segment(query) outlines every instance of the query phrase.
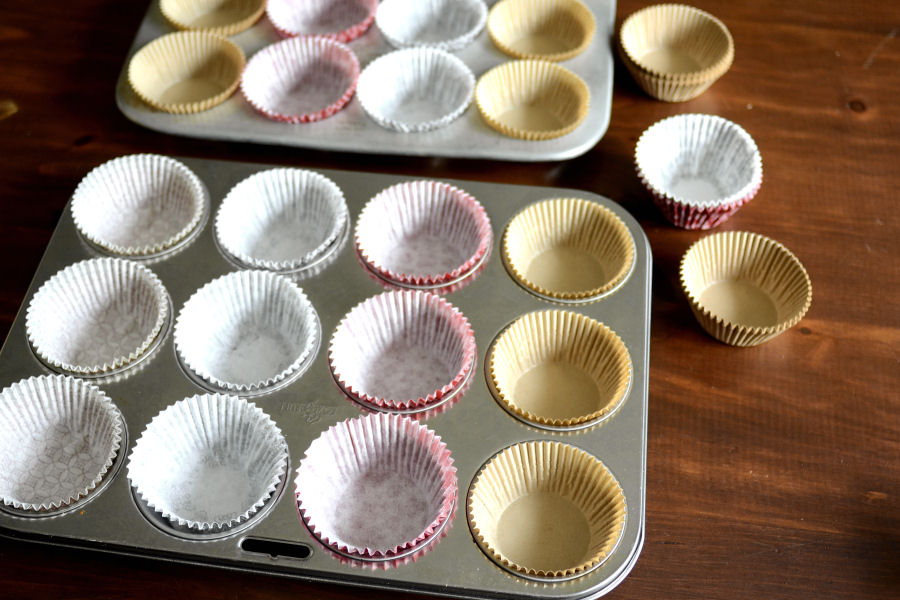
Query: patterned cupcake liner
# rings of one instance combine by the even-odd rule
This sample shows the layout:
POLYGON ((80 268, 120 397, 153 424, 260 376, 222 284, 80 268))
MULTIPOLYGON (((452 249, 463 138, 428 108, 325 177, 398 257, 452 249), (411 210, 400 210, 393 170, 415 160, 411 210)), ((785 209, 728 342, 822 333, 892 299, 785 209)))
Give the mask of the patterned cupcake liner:
POLYGON ((364 34, 374 21, 379 0, 306 0, 302 2, 294 2, 290 0, 267 0, 266 13, 270 21, 279 34, 284 37, 307 36, 318 36, 345 43, 355 40, 364 34))

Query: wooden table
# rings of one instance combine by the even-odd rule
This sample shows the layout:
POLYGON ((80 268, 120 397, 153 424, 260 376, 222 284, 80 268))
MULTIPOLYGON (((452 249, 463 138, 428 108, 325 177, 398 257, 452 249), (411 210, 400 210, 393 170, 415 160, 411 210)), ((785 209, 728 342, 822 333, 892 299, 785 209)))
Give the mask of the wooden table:
MULTIPOLYGON (((636 216, 648 234, 654 255, 647 490, 646 544, 635 569, 610 598, 883 598, 900 596, 900 284, 897 195, 900 183, 900 11, 892 0, 760 2, 701 0, 693 4, 722 18, 735 37, 736 57, 733 68, 703 96, 683 104, 665 104, 644 96, 617 61, 611 126, 601 141, 586 155, 566 162, 533 164, 352 155, 174 138, 143 129, 124 119, 114 104, 114 83, 146 5, 142 2, 5 3, 0 20, 0 338, 9 329, 52 231, 74 187, 91 167, 121 154, 143 152, 442 177, 579 188, 611 197, 636 216), (698 327, 678 286, 677 265, 685 249, 705 233, 677 230, 664 221, 635 176, 632 161, 635 140, 646 127, 665 116, 688 112, 714 113, 739 123, 755 138, 764 159, 764 183, 757 197, 719 230, 752 230, 780 240, 802 260, 813 282, 813 306, 799 325, 771 342, 752 349, 735 349, 713 340, 698 327)), ((0 545, 0 596, 5 598, 220 597, 264 598, 380 596, 396 595, 1 540, 0 545)), ((619 0, 617 24, 647 2, 619 0)))

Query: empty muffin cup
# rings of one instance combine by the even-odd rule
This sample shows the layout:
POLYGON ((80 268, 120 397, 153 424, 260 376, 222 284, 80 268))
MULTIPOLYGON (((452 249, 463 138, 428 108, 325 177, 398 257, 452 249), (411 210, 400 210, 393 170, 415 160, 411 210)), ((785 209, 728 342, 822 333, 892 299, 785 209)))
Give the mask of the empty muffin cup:
POLYGON ((623 533, 626 519, 626 502, 621 488, 613 475, 597 458, 571 445, 549 441, 534 441, 515 444, 495 455, 476 476, 469 491, 467 513, 471 531, 481 549, 500 566, 520 576, 550 580, 563 580, 582 575, 599 566, 615 549, 623 533))
POLYGON ((229 191, 218 210, 215 221, 215 233, 218 244, 225 252, 243 266, 282 272, 294 271, 313 264, 322 259, 335 249, 336 243, 348 226, 349 216, 343 192, 331 179, 313 171, 291 168, 280 168, 260 171, 242 180, 229 191))
POLYGON ((503 52, 516 58, 561 61, 571 59, 584 51, 591 43, 596 27, 594 16, 590 9, 580 0, 503 0, 493 6, 488 17, 487 28, 492 41, 503 52))
POLYGON ((632 376, 632 364, 627 348, 618 335, 605 325, 586 316, 564 310, 550 310, 526 314, 515 321, 498 336, 489 353, 488 362, 491 383, 498 401, 510 412, 528 422, 552 428, 567 428, 597 424, 612 415, 624 401, 629 390, 632 376))
POLYGON ((29 512, 43 512, 63 508, 90 495, 107 475, 118 453, 123 433, 121 414, 102 390, 84 381, 70 377, 56 375, 31 377, 14 383, 0 392, 0 474, 0 500, 4 505, 29 512))
POLYGON ((440 296, 423 291, 390 291, 370 298, 357 305, 341 320, 332 337, 329 349, 329 361, 335 380, 350 397, 376 410, 406 410, 430 406, 456 395, 471 375, 476 357, 475 338, 469 322, 461 312, 440 296))
POLYGON ((266 271, 239 271, 224 275, 206 284, 192 295, 179 312, 174 329, 175 348, 183 364, 197 377, 214 389, 241 394, 266 392, 299 375, 313 357, 319 338, 318 320, 313 307, 301 289, 286 277, 266 271))
POLYGON ((267 0, 266 13, 273 26, 283 37, 304 36, 319 36, 345 43, 352 41, 365 33, 374 21, 378 0, 306 0, 299 2, 291 0, 267 0))
POLYGON ((215 533, 233 528, 259 511, 273 495, 285 475, 288 457, 287 443, 280 429, 266 413, 254 404, 234 396, 208 394, 189 397, 172 404, 155 416, 138 439, 129 458, 127 476, 138 497, 174 526, 198 532, 215 533))
POLYGON ((310 532, 323 543, 340 554, 362 559, 388 558, 421 547, 435 535, 452 513, 457 495, 456 471, 449 449, 432 430, 407 417, 380 413, 346 420, 330 427, 309 446, 296 472, 296 498, 300 514, 310 532))
POLYGON ((201 30, 226 36, 234 35, 251 27, 262 15, 265 9, 265 0, 160 0, 159 9, 168 22, 178 29, 185 30, 201 30))
POLYGON ((165 156, 150 154, 138 154, 115 158, 91 170, 81 181, 74 192, 71 205, 73 220, 80 234, 92 244, 111 253, 126 256, 149 256, 161 253, 178 246, 197 230, 206 210, 206 193, 203 184, 191 170, 180 162, 165 156))
POLYGON ((245 63, 243 51, 235 44, 223 37, 211 33, 196 31, 186 31, 167 34, 152 41, 138 51, 131 59, 128 66, 128 80, 135 93, 146 103, 161 111, 178 114, 189 114, 207 110, 222 103, 237 89, 245 63))
POLYGON ((414 287, 441 287, 468 275, 476 268, 489 252, 493 239, 490 221, 482 205, 472 196, 460 189, 445 183, 424 180, 400 183, 383 190, 367 202, 357 220, 355 237, 357 251, 367 267, 381 278, 399 285, 414 287))
POLYGON ((380 4, 376 13, 375 23, 382 35, 393 47, 400 48, 415 46, 428 46, 451 52, 459 50, 471 44, 484 27, 487 19, 487 8, 483 0, 432 0, 425 2, 418 0, 384 0, 380 4))
POLYGON ((405 133, 423 132, 445 127, 462 115, 471 102, 476 79, 467 65, 456 56, 434 48, 421 47, 397 50, 376 58, 361 73, 357 90, 357 97, 364 110, 376 123, 384 128, 405 133))
POLYGON ((271 119, 288 123, 306 123, 318 121, 332 116, 342 109, 350 100, 354 94, 360 71, 359 62, 352 50, 342 43, 325 38, 307 37, 295 37, 267 46, 254 55, 248 63, 241 80, 241 90, 248 102, 261 114, 271 119))
POLYGON ((677 226, 688 229, 709 229, 725 221, 742 206, 752 200, 761 186, 763 174, 760 153, 754 140, 743 128, 732 122, 714 115, 683 114, 658 121, 642 134, 635 147, 635 162, 637 174, 666 218, 677 226))
POLYGON ((755 346, 779 335, 800 321, 811 305, 812 291, 810 279, 804 267, 794 254, 777 241, 755 233, 733 231, 712 234, 695 242, 683 256, 680 267, 681 286, 700 325, 713 337, 727 344, 738 346, 755 346))
POLYGON ((590 301, 610 293, 623 284, 633 268, 635 250, 634 241, 625 224, 610 210, 594 202, 576 198, 557 198, 531 204, 515 216, 508 225, 502 240, 503 257, 508 271, 519 284, 539 296, 556 301, 590 301))
POLYGON ((587 116, 590 100, 590 92, 586 83, 572 71, 551 62, 534 60, 523 60, 504 63, 486 72, 478 81, 475 91, 475 101, 482 116, 489 126, 507 136, 532 141, 558 138, 575 130, 587 116))
POLYGON ((150 270, 131 261, 115 258, 100 258, 81 261, 59 271, 40 287, 29 304, 26 315, 26 332, 33 349, 43 362, 52 368, 83 375, 105 375, 135 363, 144 355, 160 335, 169 315, 169 297, 159 278, 150 270))

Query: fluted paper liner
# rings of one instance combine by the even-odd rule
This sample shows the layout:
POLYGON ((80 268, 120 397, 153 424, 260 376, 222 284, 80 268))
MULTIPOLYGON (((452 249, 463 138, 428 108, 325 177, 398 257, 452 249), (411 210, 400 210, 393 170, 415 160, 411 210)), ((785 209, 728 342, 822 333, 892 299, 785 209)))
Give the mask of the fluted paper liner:
POLYGON ((507 136, 533 141, 557 138, 569 133, 578 127, 587 115, 590 101, 590 93, 587 85, 577 74, 555 63, 536 60, 521 60, 504 63, 488 71, 479 79, 475 89, 475 101, 484 120, 494 129, 507 136))
POLYGON ((487 28, 492 41, 503 52, 516 58, 562 61, 572 58, 583 52, 591 43, 596 27, 594 16, 590 9, 580 0, 503 0, 493 6, 488 17, 487 28))
POLYGON ((35 352, 48 366, 71 373, 96 375, 116 370, 140 358, 161 332, 169 314, 168 295, 159 278, 150 270, 131 261, 115 258, 98 258, 81 261, 59 271, 40 287, 29 304, 26 315, 26 333, 35 352))
POLYGON ((206 284, 192 295, 179 312, 174 329, 174 346, 183 363, 196 375, 216 388, 238 393, 259 391, 277 384, 293 374, 301 367, 316 347, 318 332, 315 310, 301 289, 286 277, 266 271, 239 271, 224 275, 206 284))
POLYGON ((355 239, 357 251, 367 266, 382 278, 401 285, 416 286, 433 286, 446 284, 466 275, 481 261, 490 249, 493 239, 490 221, 482 205, 472 196, 463 190, 446 183, 421 180, 397 184, 387 188, 369 200, 362 210, 357 221, 355 239))
POLYGON ((499 564, 519 574, 549 578, 562 578, 582 574, 605 561, 621 539, 626 519, 626 502, 621 488, 612 473, 595 457, 571 445, 549 441, 535 441, 516 444, 505 449, 491 459, 476 476, 469 492, 467 514, 473 535, 484 552, 499 564))
POLYGON ((449 449, 432 430, 407 417, 380 413, 339 422, 328 429, 310 445, 297 470, 296 495, 300 515, 311 533, 325 544, 344 554, 366 558, 390 557, 419 545, 436 533, 453 510, 457 494, 456 470, 449 449))
POLYGON ((231 189, 222 202, 215 218, 215 233, 220 246, 241 263, 250 267, 275 271, 291 271, 313 263, 327 254, 347 225, 349 214, 343 192, 332 180, 314 171, 292 168, 278 168, 258 172, 242 180, 231 189))
POLYGON ((805 268, 793 253, 776 241, 756 233, 731 231, 713 234, 699 240, 690 247, 682 259, 680 267, 681 284, 697 320, 708 333, 724 343, 736 346, 753 346, 764 342, 782 333, 799 322, 810 307, 812 292, 811 282, 805 268))
POLYGON ((491 380, 501 403, 514 413, 529 421, 551 426, 564 427, 593 422, 615 411, 625 399, 632 375, 632 363, 627 349, 618 335, 605 325, 583 315, 563 310, 550 310, 530 313, 519 318, 498 337, 488 358, 491 380))
POLYGON ((102 390, 81 380, 64 375, 30 377, 12 384, 0 392, 0 484, 0 500, 6 505, 22 510, 40 512, 62 508, 91 494, 107 474, 117 455, 122 439, 122 421, 120 412, 102 390))
POLYGON ((304 36, 284 40, 265 47, 254 55, 248 63, 241 80, 241 89, 245 98, 258 112, 271 119, 288 123, 304 123, 315 122, 333 116, 349 102, 355 91, 360 69, 358 59, 352 50, 344 44, 330 39, 304 36))
POLYGON ((708 229, 723 222, 754 197, 761 186, 763 173, 760 153, 752 137, 739 125, 715 115, 684 114, 662 119, 644 131, 635 147, 635 163, 638 176, 668 220, 677 226, 689 229, 708 229))
POLYGON ((384 38, 394 47, 428 46, 452 52, 462 49, 474 41, 486 24, 488 11, 483 0, 430 0, 424 2, 420 0, 384 0, 380 4, 376 13, 375 23, 384 38))
POLYGON ((448 52, 429 47, 414 47, 394 51, 376 58, 361 73, 357 89, 357 97, 365 112, 379 125, 385 128, 405 133, 429 131, 447 126, 461 115, 472 101, 475 79, 469 67, 461 60, 448 52))
POLYGON ((279 34, 285 37, 302 36, 319 36, 345 43, 356 39, 366 32, 374 20, 379 0, 306 0, 299 2, 292 0, 268 0, 266 10, 268 18, 279 34))
POLYGON ((234 43, 218 35, 199 31, 185 31, 172 33, 159 37, 142 48, 132 57, 128 67, 128 80, 136 94, 150 106, 169 113, 188 114, 207 110, 225 101, 238 87, 245 62, 243 51, 234 43))
POLYGON ((154 154, 135 154, 116 158, 106 162, 91 170, 81 181, 74 192, 71 207, 74 223, 80 234, 96 246, 116 254, 126 256, 143 256, 157 254, 178 245, 197 228, 206 208, 204 187, 198 177, 182 163, 168 157, 154 154))
POLYGON ((633 239, 621 219, 608 209, 594 202, 576 198, 558 198, 535 203, 528 206, 511 220, 503 236, 502 247, 506 265, 512 276, 525 287, 541 295, 560 300, 579 301, 589 300, 610 292, 623 282, 632 269, 635 251, 633 239))
POLYGON ((423 291, 390 291, 367 299, 356 306, 342 319, 332 336, 329 349, 329 363, 335 379, 351 397, 376 409, 411 409, 436 403, 447 395, 458 391, 468 378, 474 366, 476 355, 475 338, 469 322, 461 312, 440 296, 423 291))
POLYGON ((139 497, 151 508, 175 525, 203 532, 216 532, 226 530, 250 518, 271 498, 287 469, 287 444, 281 431, 272 419, 255 404, 234 396, 208 394, 189 397, 172 404, 155 416, 138 439, 129 458, 127 477, 139 497))
POLYGON ((169 23, 179 30, 201 30, 226 36, 234 35, 251 27, 262 15, 265 9, 265 0, 176 0, 160 0, 160 11, 169 23))

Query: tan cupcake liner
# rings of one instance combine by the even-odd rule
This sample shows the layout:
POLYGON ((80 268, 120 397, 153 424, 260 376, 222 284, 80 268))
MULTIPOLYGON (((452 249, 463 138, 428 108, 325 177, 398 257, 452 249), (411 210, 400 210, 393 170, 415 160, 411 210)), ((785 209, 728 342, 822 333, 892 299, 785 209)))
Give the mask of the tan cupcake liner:
POLYGON ((199 30, 225 36, 230 36, 248 29, 259 20, 265 10, 266 0, 232 0, 226 3, 219 0, 160 0, 159 6, 162 14, 171 25, 180 30, 199 30))
POLYGON ((557 62, 567 60, 580 54, 591 44, 596 28, 595 19, 590 9, 580 0, 503 0, 492 7, 488 16, 487 29, 493 43, 505 54, 522 59, 539 59, 557 62))
POLYGON ((717 78, 713 78, 696 82, 687 82, 680 80, 658 76, 644 71, 627 57, 624 53, 620 53, 626 67, 640 88, 651 97, 666 102, 684 102, 700 96, 714 83, 717 78))
POLYGON ((700 325, 713 337, 727 344, 738 346, 754 346, 771 339, 797 324, 806 313, 811 303, 812 289, 808 274, 798 258, 779 242, 755 233, 734 231, 713 234, 695 242, 683 256, 680 267, 680 277, 682 288, 700 325), (731 286, 718 290, 717 295, 710 295, 711 286, 731 286))

